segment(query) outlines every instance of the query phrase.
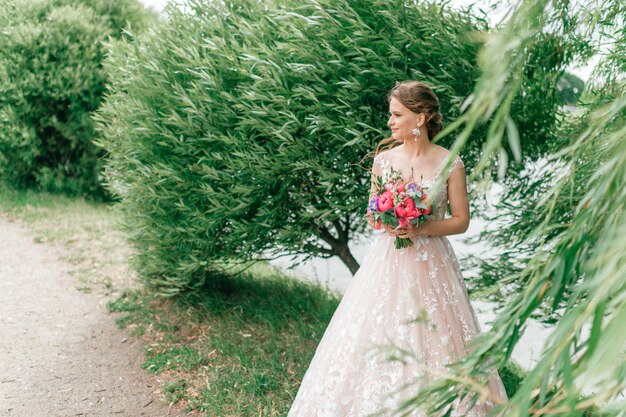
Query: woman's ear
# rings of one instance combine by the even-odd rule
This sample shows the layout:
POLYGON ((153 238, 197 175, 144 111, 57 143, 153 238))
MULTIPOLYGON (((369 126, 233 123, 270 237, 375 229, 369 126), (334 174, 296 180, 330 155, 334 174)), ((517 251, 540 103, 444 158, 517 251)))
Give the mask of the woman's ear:
POLYGON ((420 127, 425 124, 425 119, 426 117, 424 113, 419 113, 417 116, 416 123, 418 127, 420 127))

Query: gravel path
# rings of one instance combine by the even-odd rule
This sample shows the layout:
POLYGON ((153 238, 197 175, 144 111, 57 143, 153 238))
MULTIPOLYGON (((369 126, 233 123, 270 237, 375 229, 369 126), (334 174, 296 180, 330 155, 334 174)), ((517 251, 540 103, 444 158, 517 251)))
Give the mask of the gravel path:
POLYGON ((184 415, 175 406, 169 407, 161 390, 162 380, 140 368, 143 358, 142 348, 139 341, 125 336, 115 325, 116 315, 107 311, 105 295, 80 292, 76 288, 80 284, 69 273, 71 266, 59 260, 59 250, 54 245, 35 243, 33 236, 23 225, 0 216, 0 416, 49 417, 84 416, 144 416, 155 417, 184 415))

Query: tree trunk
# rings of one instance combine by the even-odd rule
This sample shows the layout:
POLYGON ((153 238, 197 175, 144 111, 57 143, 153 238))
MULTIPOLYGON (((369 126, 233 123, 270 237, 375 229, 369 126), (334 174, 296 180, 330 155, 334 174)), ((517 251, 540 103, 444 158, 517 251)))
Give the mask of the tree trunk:
POLYGON ((345 225, 345 229, 341 227, 341 223, 335 221, 335 228, 338 234, 338 237, 333 236, 327 228, 323 227, 319 228, 321 238, 330 245, 332 249, 325 252, 330 253, 339 257, 348 268, 353 275, 356 273, 360 266, 350 251, 348 244, 349 238, 348 232, 347 232, 349 225, 345 225))
POLYGON ((348 246, 346 242, 346 244, 341 246, 342 247, 337 248, 337 255, 349 269, 354 276, 358 270, 361 267, 350 251, 348 246))

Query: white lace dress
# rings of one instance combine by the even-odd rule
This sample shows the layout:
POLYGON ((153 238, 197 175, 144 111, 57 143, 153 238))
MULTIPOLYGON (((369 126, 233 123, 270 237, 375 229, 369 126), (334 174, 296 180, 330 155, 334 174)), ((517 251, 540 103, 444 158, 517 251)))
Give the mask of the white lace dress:
MULTIPOLYGON (((479 324, 470 303, 457 258, 446 236, 421 236, 413 238, 414 246, 404 249, 395 249, 393 236, 381 231, 374 238, 360 268, 350 282, 317 348, 290 409, 287 417, 364 417, 370 415, 391 416, 400 400, 412 397, 418 386, 432 379, 432 374, 423 367, 443 373, 445 364, 466 353, 465 344, 480 331, 479 324), (415 355, 407 364, 387 359, 389 351, 377 347, 398 346, 415 355), (403 385, 411 382, 418 384, 401 391, 403 385)), ((447 188, 445 184, 433 201, 434 211, 426 217, 429 221, 445 219, 447 209, 447 188)), ((504 401, 507 397, 499 375, 495 370, 487 386, 504 401)), ((472 407, 467 415, 477 417, 486 415, 493 405, 491 401, 472 407)), ((388 175, 390 163, 379 154, 374 161, 380 165, 383 178, 388 175)), ((464 167, 461 157, 457 157, 446 175, 464 167)), ((456 404, 452 416, 460 416, 467 412, 467 406, 456 404)), ((439 175, 423 183, 425 188, 432 186, 439 175)), ((411 416, 427 417, 423 411, 416 410, 411 416)))

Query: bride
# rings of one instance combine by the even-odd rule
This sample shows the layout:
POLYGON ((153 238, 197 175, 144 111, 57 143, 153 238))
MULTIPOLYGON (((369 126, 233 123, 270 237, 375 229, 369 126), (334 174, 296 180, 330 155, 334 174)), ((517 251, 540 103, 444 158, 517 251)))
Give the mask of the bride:
MULTIPOLYGON (((421 385, 427 384, 445 371, 445 365, 466 354, 468 350, 465 345, 480 331, 479 323, 471 306, 457 258, 446 236, 467 231, 470 218, 464 164, 458 155, 447 171, 441 172, 450 151, 430 142, 443 127, 437 98, 432 89, 422 82, 406 81, 395 85, 388 96, 390 117, 388 123, 393 135, 379 143, 372 169, 372 194, 376 177, 388 178, 392 169, 400 172, 404 180, 416 182, 428 191, 441 176, 445 176, 443 184, 435 195, 430 195, 433 209, 426 217, 427 221, 419 226, 399 228, 383 225, 385 232, 375 236, 360 268, 350 282, 317 348, 290 409, 287 417, 364 417, 370 415, 391 415, 401 401, 414 395, 421 385), (398 347, 411 353, 412 359, 406 362, 392 361, 380 354, 385 346, 398 347), (396 250, 393 241, 398 237, 410 238, 414 245, 396 250), (446 218, 448 202, 452 216, 446 218)), ((494 404, 493 398, 506 402, 507 396, 498 373, 494 371, 487 385, 493 396, 469 409, 465 402, 455 402, 452 416, 485 416, 494 404)), ((427 417, 423 410, 414 410, 411 416, 427 417)))

